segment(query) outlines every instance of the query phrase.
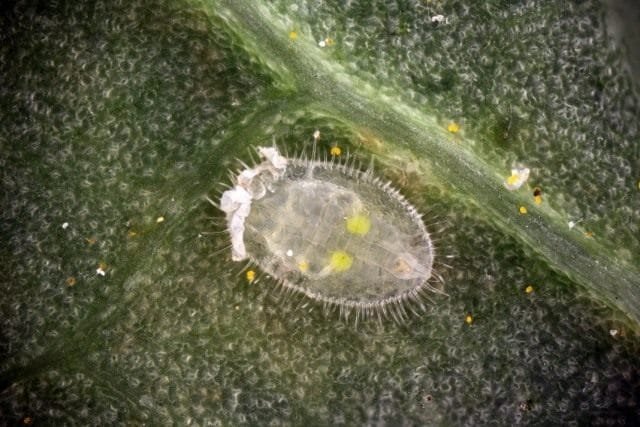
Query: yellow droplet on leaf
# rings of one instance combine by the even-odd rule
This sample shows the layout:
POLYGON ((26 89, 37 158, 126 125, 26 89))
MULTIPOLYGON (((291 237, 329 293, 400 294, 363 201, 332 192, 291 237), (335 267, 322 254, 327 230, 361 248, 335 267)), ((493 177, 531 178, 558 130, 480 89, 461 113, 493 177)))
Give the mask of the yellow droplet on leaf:
POLYGON ((298 33, 294 30, 293 30, 289 32, 289 39, 293 41, 295 41, 298 37, 298 33))
POLYGON ((454 122, 450 122, 447 127, 447 129, 450 133, 454 133, 454 134, 459 132, 460 128, 459 124, 458 124, 454 122))
POLYGON ((256 274, 254 270, 248 270, 246 273, 246 278, 249 283, 251 283, 255 280, 256 274))
POLYGON ((341 154, 341 148, 338 146, 332 146, 330 150, 330 154, 333 156, 340 156, 341 154))
POLYGON ((468 313, 465 318, 465 322, 469 325, 471 325, 472 324, 474 320, 472 315, 470 314, 472 313, 468 313))
POLYGON ((526 207, 524 206, 520 206, 519 209, 519 213, 523 215, 527 214, 527 212, 528 212, 526 207))
POLYGON ((533 286, 529 285, 525 288, 525 292, 528 294, 532 293, 534 290, 533 286))

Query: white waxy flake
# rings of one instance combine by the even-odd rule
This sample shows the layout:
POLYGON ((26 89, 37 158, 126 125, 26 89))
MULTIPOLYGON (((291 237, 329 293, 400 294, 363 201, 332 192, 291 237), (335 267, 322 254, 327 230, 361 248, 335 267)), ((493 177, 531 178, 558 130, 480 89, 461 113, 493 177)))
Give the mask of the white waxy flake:
POLYGON ((504 184, 507 189, 511 191, 519 189, 528 179, 530 174, 530 169, 525 167, 520 167, 518 168, 513 168, 511 171, 511 175, 505 180, 504 184))
POLYGON ((248 258, 244 242, 245 220, 250 213, 252 200, 261 198, 264 194, 264 186, 261 182, 261 177, 266 172, 271 175, 263 178, 268 181, 281 176, 285 173, 288 162, 286 158, 281 155, 275 147, 258 147, 258 153, 264 161, 254 167, 243 170, 237 177, 237 185, 232 189, 224 192, 220 201, 220 209, 226 213, 228 230, 231 236, 232 250, 232 258, 235 262, 248 258))

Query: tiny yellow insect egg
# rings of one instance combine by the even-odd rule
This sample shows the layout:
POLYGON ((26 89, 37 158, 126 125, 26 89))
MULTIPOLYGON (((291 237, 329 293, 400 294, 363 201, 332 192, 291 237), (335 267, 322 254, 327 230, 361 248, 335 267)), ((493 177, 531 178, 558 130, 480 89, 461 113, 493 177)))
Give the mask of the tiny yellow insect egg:
POLYGON ((357 214, 347 218, 346 223, 347 230, 349 233, 362 236, 367 234, 371 227, 371 223, 370 219, 366 216, 362 214, 357 214))
POLYGON ((536 187, 533 192, 534 200, 535 204, 540 205, 542 202, 542 190, 538 187, 536 187))
POLYGON ((525 292, 528 294, 532 293, 534 290, 533 286, 529 285, 525 288, 525 292))
POLYGON ((458 133, 460 129, 460 127, 457 123, 453 122, 450 122, 447 127, 447 130, 451 133, 458 133))
POLYGON ((471 325, 472 324, 474 319, 470 313, 468 313, 465 318, 465 322, 469 325, 471 325))
POLYGON ((348 270, 352 267, 353 259, 346 251, 335 251, 331 253, 330 264, 331 270, 335 272, 343 272, 348 270))
POLYGON ((330 154, 333 156, 340 156, 341 154, 341 148, 338 146, 332 146, 330 150, 330 154))
POLYGON ((527 212, 528 212, 526 207, 524 206, 520 206, 519 209, 519 213, 523 215, 527 214, 527 212))
POLYGON ((256 274, 254 270, 248 270, 246 273, 246 278, 249 283, 252 283, 255 279, 256 274))

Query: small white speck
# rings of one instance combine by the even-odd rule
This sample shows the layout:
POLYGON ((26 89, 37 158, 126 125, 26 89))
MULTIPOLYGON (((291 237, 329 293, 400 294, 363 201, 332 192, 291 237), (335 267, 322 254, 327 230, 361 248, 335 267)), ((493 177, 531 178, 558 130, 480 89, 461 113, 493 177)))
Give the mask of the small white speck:
POLYGON ((162 216, 161 216, 157 218, 156 221, 157 223, 161 223, 164 222, 165 218, 162 216))
POLYGON ((609 332, 612 337, 614 337, 618 335, 619 331, 616 329, 611 329, 609 332))
POLYGON ((101 267, 98 267, 96 270, 96 274, 104 277, 106 275, 106 271, 101 267))
POLYGON ((314 140, 318 140, 320 137, 320 132, 321 131, 317 130, 313 133, 313 136, 314 140))
POLYGON ((569 229, 573 229, 575 227, 576 223, 573 221, 569 221, 568 224, 569 229))
POLYGON ((439 14, 440 15, 436 15, 431 18, 432 23, 439 23, 446 22, 446 18, 443 15, 439 14))
POLYGON ((63 230, 64 229, 67 229, 69 227, 69 223, 68 222, 64 222, 62 225, 63 230))
POLYGON ((321 48, 323 48, 327 45, 326 44, 325 40, 321 40, 318 44, 321 48))
POLYGON ((293 252, 290 248, 289 250, 287 250, 286 254, 288 257, 292 257, 293 256, 293 252))

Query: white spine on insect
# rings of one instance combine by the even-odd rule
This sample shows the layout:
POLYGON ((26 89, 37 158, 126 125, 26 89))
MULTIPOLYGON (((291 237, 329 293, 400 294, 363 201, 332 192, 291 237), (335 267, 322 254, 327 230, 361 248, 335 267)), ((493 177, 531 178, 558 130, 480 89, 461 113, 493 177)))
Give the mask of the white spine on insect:
POLYGON ((258 147, 258 152, 263 161, 254 167, 243 170, 237 177, 237 181, 233 189, 224 192, 220 201, 220 209, 226 213, 227 226, 231 237, 233 261, 240 261, 246 259, 247 255, 244 241, 245 221, 250 212, 252 200, 261 198, 264 194, 266 186, 269 182, 279 178, 285 173, 287 165, 287 159, 279 154, 278 150, 274 147, 258 147))

